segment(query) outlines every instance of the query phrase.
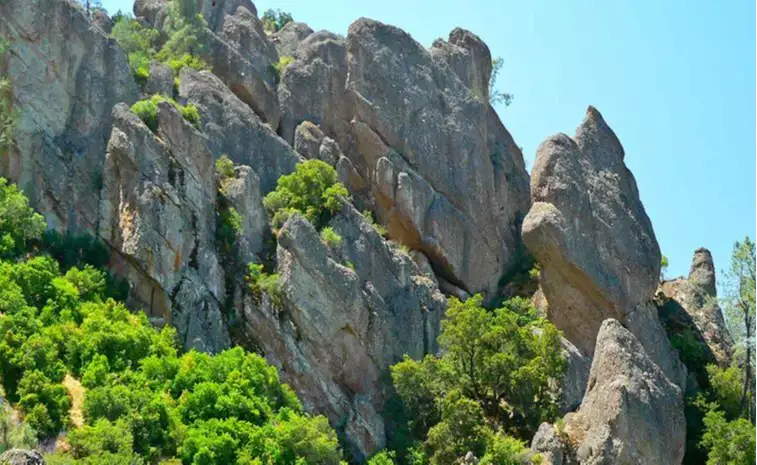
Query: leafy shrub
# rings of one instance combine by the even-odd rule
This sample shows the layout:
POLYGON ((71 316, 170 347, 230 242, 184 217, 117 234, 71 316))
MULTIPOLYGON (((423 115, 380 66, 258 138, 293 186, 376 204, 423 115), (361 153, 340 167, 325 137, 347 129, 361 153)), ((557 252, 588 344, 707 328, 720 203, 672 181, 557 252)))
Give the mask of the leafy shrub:
POLYGON ((153 132, 157 132, 158 123, 157 119, 158 111, 157 105, 162 102, 168 102, 176 108, 186 120, 199 130, 201 130, 200 116, 195 106, 191 104, 185 106, 179 104, 174 100, 158 94, 156 94, 148 99, 141 100, 132 105, 131 109, 153 132))
POLYGON ((280 30, 288 23, 293 21, 293 18, 291 14, 286 12, 282 12, 278 9, 275 10, 271 9, 266 10, 261 18, 265 32, 269 34, 280 30))
POLYGON ((215 168, 216 172, 222 179, 226 178, 230 178, 234 177, 235 164, 226 154, 222 154, 215 162, 215 168))
POLYGON ((754 426, 748 419, 740 418, 728 422, 724 413, 711 406, 704 418, 705 432, 702 438, 701 444, 708 454, 707 465, 731 464, 738 465, 754 465, 756 445, 755 438, 757 433, 754 426))
MULTIPOLYGON (((525 463, 524 459, 528 452, 528 449, 523 441, 517 439, 500 433, 498 433, 489 437, 487 442, 486 453, 481 459, 479 463, 482 465, 521 465, 525 463)), ((538 454, 531 459, 531 463, 538 464, 542 463, 538 454)))
POLYGON ((44 218, 29 207, 28 199, 18 189, 15 185, 9 184, 5 178, 0 178, 0 258, 15 258, 24 253, 30 243, 40 238, 45 230, 46 226, 44 218))
POLYGON ((181 71, 184 67, 189 67, 198 71, 209 70, 210 68, 204 60, 188 53, 185 53, 177 57, 169 57, 165 63, 169 67, 173 70, 175 76, 178 76, 181 71))
POLYGON ((320 229, 341 206, 341 199, 348 198, 349 194, 344 186, 337 181, 337 174, 333 167, 320 160, 307 160, 297 165, 295 173, 282 176, 278 180, 276 189, 264 197, 264 205, 272 219, 273 228, 280 228, 292 213, 299 212, 320 229))
POLYGON ((342 236, 337 233, 330 227, 324 227, 321 232, 321 238, 324 243, 333 248, 339 248, 343 240, 342 236))
POLYGON ((294 58, 291 56, 285 55, 280 57, 278 62, 271 65, 276 81, 279 82, 282 75, 284 71, 290 64, 294 62, 294 58))
POLYGON ((482 296, 477 295, 464 302, 451 298, 439 340, 442 357, 427 356, 421 362, 406 358, 391 368, 393 384, 408 418, 408 430, 411 437, 424 442, 425 452, 432 464, 448 463, 470 450, 480 456, 494 446, 484 440, 494 433, 492 427, 521 439, 529 439, 542 421, 553 421, 557 414, 558 397, 553 388, 562 378, 565 368, 559 333, 549 322, 532 318, 529 312, 523 312, 524 302, 512 300, 504 307, 490 311, 481 306, 482 296))

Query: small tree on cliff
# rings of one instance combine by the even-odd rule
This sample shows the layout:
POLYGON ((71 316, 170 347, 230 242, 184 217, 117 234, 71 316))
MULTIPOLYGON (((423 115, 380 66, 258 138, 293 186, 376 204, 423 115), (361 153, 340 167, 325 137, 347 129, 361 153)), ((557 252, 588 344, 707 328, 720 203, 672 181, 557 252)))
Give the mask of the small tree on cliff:
POLYGON ((500 56, 492 60, 492 70, 489 85, 489 103, 493 106, 501 103, 508 107, 512 103, 514 96, 509 93, 502 93, 496 89, 496 82, 504 62, 500 56))
POLYGON ((755 418, 754 382, 755 372, 755 275, 755 243, 747 236, 743 241, 735 243, 732 254, 730 270, 725 274, 725 289, 724 306, 730 330, 736 344, 734 355, 734 363, 741 367, 743 374, 743 384, 739 408, 739 414, 749 418, 754 424, 755 418))

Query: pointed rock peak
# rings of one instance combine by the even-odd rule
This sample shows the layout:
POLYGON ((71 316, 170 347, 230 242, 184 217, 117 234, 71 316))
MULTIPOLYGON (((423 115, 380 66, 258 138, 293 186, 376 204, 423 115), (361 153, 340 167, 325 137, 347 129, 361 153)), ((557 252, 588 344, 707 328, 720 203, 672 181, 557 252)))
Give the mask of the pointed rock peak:
POLYGON ((614 132, 606 122, 602 115, 595 107, 590 105, 581 124, 577 129, 575 139, 582 151, 594 157, 615 157, 619 161, 624 160, 624 150, 619 140, 614 132))
POLYGON ((693 284, 700 286, 705 292, 712 296, 716 296, 716 274, 713 259, 710 251, 705 248, 700 248, 695 251, 689 274, 689 281, 693 284))

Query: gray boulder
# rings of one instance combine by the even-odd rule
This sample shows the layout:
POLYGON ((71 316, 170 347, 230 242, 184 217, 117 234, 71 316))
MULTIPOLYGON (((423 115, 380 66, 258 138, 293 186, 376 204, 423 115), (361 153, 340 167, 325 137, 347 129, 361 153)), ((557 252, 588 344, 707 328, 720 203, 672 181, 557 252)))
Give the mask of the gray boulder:
POLYGON ((307 24, 293 21, 288 23, 280 30, 270 35, 269 39, 275 46, 279 56, 294 56, 300 43, 306 39, 310 35, 314 32, 307 24))
POLYGON ((564 432, 566 436, 565 444, 573 448, 580 464, 602 464, 629 465, 644 464, 677 465, 682 462, 685 448, 686 426, 683 410, 683 397, 681 389, 669 380, 659 367, 646 354, 644 348, 630 331, 626 330, 617 320, 609 319, 602 324, 599 332, 586 395, 578 411, 565 417, 564 432))
POLYGON ((74 2, 62 0, 9 0, 0 3, 0 37, 8 38, 11 44, 5 70, 12 83, 13 102, 19 113, 14 135, 15 142, 0 168, 0 174, 19 184, 30 199, 32 205, 46 216, 49 225, 55 229, 76 232, 95 232, 98 219, 98 198, 107 143, 112 123, 111 110, 117 102, 133 103, 139 96, 139 90, 133 79, 127 58, 121 48, 99 28, 93 26, 82 8, 74 2))
POLYGON ((45 461, 42 455, 37 451, 32 451, 20 449, 10 449, 0 455, 0 464, 5 465, 45 465, 45 461))
POLYGON ((144 94, 149 97, 155 94, 159 94, 173 98, 174 90, 174 74, 171 68, 163 64, 153 61, 150 67, 150 74, 144 86, 144 94))
POLYGON ((593 354, 597 332, 605 318, 619 319, 636 335, 651 357, 675 383, 683 386, 686 377, 685 369, 672 349, 658 320, 652 300, 660 272, 660 251, 649 219, 640 200, 634 177, 624 164, 624 151, 617 138, 596 109, 589 107, 585 119, 577 129, 575 139, 561 133, 551 137, 540 145, 532 174, 531 191, 533 205, 523 223, 523 241, 541 266, 540 284, 548 302, 547 317, 582 351, 589 356, 593 354))
POLYGON ((352 454, 360 460, 385 446, 384 422, 381 415, 388 393, 384 377, 389 366, 406 354, 416 358, 438 351, 436 342, 446 301, 433 282, 420 271, 408 255, 393 247, 378 234, 350 204, 345 204, 329 224, 344 239, 335 249, 325 244, 311 224, 297 214, 289 219, 278 235, 278 270, 282 289, 279 303, 264 293, 245 296, 239 311, 247 337, 266 354, 267 359, 281 369, 282 379, 294 388, 308 410, 325 414, 346 440, 352 454))

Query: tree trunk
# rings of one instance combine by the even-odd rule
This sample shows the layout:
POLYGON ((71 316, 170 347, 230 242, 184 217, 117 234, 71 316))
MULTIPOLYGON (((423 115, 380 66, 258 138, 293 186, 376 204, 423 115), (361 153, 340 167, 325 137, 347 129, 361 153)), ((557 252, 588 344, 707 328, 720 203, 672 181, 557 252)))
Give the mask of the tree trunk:
POLYGON ((747 307, 742 306, 744 313, 744 319, 746 331, 746 351, 744 365, 744 381, 739 410, 739 415, 743 414, 745 408, 748 408, 747 416, 752 422, 751 405, 746 404, 750 391, 752 370, 751 363, 751 349, 751 320, 747 307))

